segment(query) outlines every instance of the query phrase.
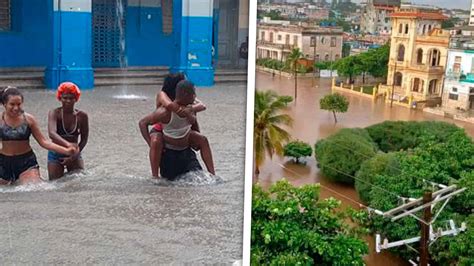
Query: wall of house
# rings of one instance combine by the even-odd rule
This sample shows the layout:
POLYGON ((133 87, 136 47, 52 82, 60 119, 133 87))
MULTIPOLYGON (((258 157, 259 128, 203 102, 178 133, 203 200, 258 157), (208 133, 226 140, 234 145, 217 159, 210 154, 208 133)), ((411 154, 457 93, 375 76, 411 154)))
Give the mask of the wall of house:
POLYGON ((46 66, 52 55, 52 45, 53 39, 52 35, 53 27, 53 2, 42 0, 17 0, 11 2, 11 7, 12 27, 10 31, 0 31, 0 67, 18 67, 41 66, 46 66))

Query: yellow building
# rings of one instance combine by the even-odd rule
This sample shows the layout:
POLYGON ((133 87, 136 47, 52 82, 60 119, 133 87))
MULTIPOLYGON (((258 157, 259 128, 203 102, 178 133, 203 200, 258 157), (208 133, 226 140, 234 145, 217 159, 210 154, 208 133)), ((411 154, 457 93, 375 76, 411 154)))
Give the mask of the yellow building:
POLYGON ((441 29, 441 22, 447 18, 442 13, 437 10, 423 10, 415 8, 406 8, 404 9, 398 9, 391 14, 392 26, 390 55, 388 69, 387 86, 383 86, 388 93, 394 87, 394 99, 407 103, 413 101, 419 102, 432 99, 440 102, 442 91, 443 81, 447 56, 447 50, 449 42, 449 32, 441 29))

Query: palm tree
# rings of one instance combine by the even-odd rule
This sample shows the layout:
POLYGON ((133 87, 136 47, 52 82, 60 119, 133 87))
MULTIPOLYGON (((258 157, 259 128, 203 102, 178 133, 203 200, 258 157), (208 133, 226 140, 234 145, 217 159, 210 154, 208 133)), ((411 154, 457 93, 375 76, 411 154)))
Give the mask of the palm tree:
POLYGON ((298 64, 298 60, 302 58, 303 57, 303 53, 298 49, 300 48, 293 48, 291 52, 288 56, 286 60, 286 67, 292 71, 294 75, 295 87, 295 101, 297 97, 297 76, 298 64))
POLYGON ((280 96, 272 91, 268 91, 260 92, 256 91, 255 99, 254 122, 254 143, 255 161, 256 167, 255 174, 259 175, 259 168, 265 159, 265 151, 271 158, 275 152, 278 156, 283 154, 283 142, 287 142, 290 138, 290 134, 285 130, 280 127, 283 126, 291 126, 293 121, 289 115, 280 113, 280 111, 287 107, 287 104, 292 101, 292 96, 280 96))

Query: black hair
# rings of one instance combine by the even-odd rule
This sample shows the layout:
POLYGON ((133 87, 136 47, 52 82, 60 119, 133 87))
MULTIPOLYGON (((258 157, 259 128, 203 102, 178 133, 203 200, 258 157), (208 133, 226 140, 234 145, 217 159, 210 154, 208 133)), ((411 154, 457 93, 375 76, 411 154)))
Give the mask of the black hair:
POLYGON ((24 100, 24 96, 23 95, 18 88, 10 86, 7 87, 0 91, 0 96, 1 104, 5 104, 4 105, 8 102, 10 96, 20 96, 22 101, 24 100))
POLYGON ((179 82, 176 87, 176 94, 182 95, 181 94, 185 95, 196 94, 195 90, 195 86, 191 81, 185 80, 183 80, 179 82))
POLYGON ((185 80, 185 76, 183 73, 179 72, 177 73, 171 73, 166 76, 164 80, 164 85, 163 83, 162 91, 166 93, 169 98, 173 101, 175 99, 176 95, 176 87, 179 82, 183 80, 185 80))

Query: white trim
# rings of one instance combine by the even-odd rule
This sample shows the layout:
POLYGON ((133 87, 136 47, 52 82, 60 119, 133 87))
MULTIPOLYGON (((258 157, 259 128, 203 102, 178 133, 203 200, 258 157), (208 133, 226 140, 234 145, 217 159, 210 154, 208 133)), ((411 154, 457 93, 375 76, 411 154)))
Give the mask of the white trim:
POLYGON ((255 68, 256 52, 256 39, 257 33, 256 28, 257 12, 256 14, 257 6, 257 0, 249 0, 249 30, 248 51, 247 96, 246 131, 246 146, 245 169, 245 179, 244 202, 244 216, 243 239, 243 265, 250 265, 251 231, 252 188, 253 180, 253 146, 254 141, 253 137, 254 121, 254 110, 255 80, 256 66, 255 68))
POLYGON ((59 2, 61 6, 61 11, 68 12, 91 12, 92 8, 92 0, 54 0, 53 7, 54 12, 59 10, 59 2))
POLYGON ((213 0, 183 0, 182 5, 182 16, 185 17, 212 17, 213 13, 213 0))

